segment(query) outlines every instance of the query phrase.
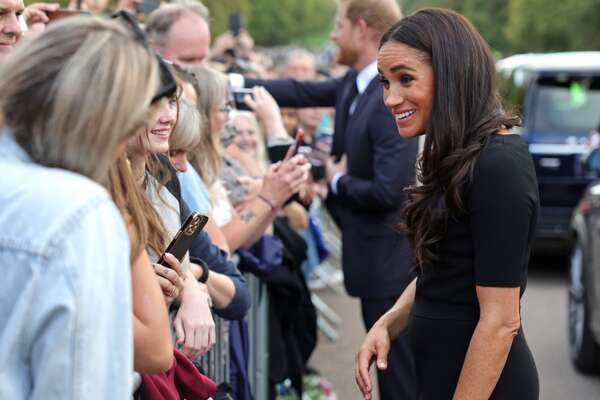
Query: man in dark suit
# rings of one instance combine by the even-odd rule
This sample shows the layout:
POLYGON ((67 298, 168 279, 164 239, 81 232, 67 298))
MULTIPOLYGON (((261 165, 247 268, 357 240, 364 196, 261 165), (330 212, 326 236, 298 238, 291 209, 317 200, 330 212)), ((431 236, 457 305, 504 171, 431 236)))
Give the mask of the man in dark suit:
MULTIPOLYGON (((327 164, 327 175, 330 191, 326 204, 342 231, 342 258, 345 286, 349 294, 360 298, 364 323, 368 331, 378 318, 390 308, 412 278, 411 272, 412 258, 406 237, 395 229, 399 221, 399 212, 404 201, 403 188, 414 182, 417 141, 401 139, 394 118, 384 105, 381 85, 378 81, 376 60, 380 36, 402 16, 395 0, 340 0, 338 8, 335 30, 330 37, 339 47, 338 62, 351 68, 342 78, 316 82, 288 80, 259 81, 247 79, 243 85, 250 87, 257 85, 265 86, 282 107, 336 107, 336 113, 332 158, 327 164)), ((416 399, 413 359, 405 337, 393 342, 386 370, 378 372, 381 400, 416 399)), ((236 78, 232 77, 232 84, 236 85, 236 78)))

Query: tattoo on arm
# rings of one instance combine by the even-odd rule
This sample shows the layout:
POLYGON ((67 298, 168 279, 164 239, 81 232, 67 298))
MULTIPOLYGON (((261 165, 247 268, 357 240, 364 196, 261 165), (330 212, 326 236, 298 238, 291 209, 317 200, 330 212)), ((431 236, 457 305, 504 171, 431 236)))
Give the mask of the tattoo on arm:
POLYGON ((250 210, 247 210, 249 211, 243 213, 240 215, 240 219, 245 223, 249 223, 256 215, 254 211, 250 210))

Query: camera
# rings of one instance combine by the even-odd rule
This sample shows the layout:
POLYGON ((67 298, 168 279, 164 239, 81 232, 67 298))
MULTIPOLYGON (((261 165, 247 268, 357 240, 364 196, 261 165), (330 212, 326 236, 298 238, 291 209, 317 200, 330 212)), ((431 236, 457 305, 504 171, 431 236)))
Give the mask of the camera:
POLYGON ((248 106, 246 104, 244 100, 245 96, 248 95, 253 96, 252 91, 252 89, 242 88, 239 88, 232 90, 232 97, 233 103, 236 109, 241 110, 250 110, 248 106))

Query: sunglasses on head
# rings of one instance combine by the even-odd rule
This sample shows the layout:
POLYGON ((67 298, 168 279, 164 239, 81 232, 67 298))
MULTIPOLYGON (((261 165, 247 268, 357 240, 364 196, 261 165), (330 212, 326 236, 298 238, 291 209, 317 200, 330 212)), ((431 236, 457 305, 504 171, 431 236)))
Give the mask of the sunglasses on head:
MULTIPOLYGON (((155 103, 161 99, 164 98, 174 97, 177 92, 177 84, 174 76, 170 69, 169 64, 156 53, 156 57, 159 65, 160 79, 160 85, 156 94, 152 99, 151 103, 155 103)), ((112 14, 111 18, 118 20, 125 24, 132 33, 135 40, 148 50, 155 54, 149 45, 146 33, 140 28, 136 19, 132 14, 124 10, 120 10, 112 14)))

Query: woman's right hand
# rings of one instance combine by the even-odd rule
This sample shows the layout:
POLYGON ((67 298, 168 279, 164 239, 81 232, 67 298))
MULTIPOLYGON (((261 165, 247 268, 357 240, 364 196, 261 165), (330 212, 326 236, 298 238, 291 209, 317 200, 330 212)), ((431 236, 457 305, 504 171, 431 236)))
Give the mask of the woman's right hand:
POLYGON ((283 123, 279 106, 275 100, 265 88, 260 86, 252 87, 252 96, 246 95, 244 100, 247 106, 255 113, 257 117, 265 126, 265 135, 271 135, 285 130, 283 123))
POLYGON ((380 323, 376 323, 367 334, 355 358, 355 379, 359 388, 363 395, 365 400, 372 400, 372 395, 373 387, 369 373, 369 369, 372 363, 376 360, 378 369, 383 370, 387 369, 387 360, 391 341, 388 329, 380 323))
POLYGON ((154 263, 153 265, 155 274, 156 274, 165 299, 166 304, 170 305, 173 301, 179 297, 183 289, 184 283, 184 277, 181 266, 177 258, 169 253, 165 253, 164 259, 168 263, 170 267, 166 267, 160 264, 154 263))

